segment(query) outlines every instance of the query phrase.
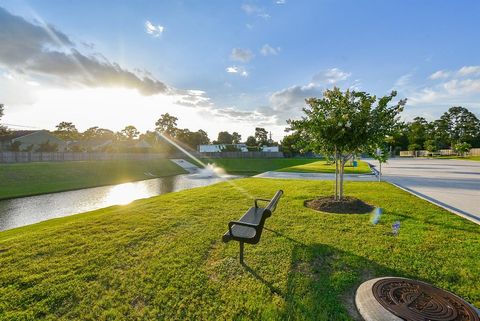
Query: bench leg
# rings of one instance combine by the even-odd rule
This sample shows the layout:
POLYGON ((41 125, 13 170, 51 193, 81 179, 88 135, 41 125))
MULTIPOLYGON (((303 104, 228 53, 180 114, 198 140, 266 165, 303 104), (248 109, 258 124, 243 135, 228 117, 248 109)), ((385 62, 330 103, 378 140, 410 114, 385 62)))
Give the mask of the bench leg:
POLYGON ((239 242, 240 244, 240 263, 243 264, 244 262, 244 242, 239 242))

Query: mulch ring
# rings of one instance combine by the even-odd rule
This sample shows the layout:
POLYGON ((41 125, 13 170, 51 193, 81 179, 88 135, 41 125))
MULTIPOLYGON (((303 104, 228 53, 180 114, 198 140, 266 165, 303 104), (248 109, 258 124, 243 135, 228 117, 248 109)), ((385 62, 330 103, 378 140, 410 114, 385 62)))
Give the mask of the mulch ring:
POLYGON ((374 210, 374 206, 372 206, 355 197, 345 196, 342 201, 338 201, 334 200, 333 196, 324 196, 311 200, 307 200, 304 202, 304 206, 316 210, 324 212, 342 214, 364 214, 372 212, 374 210))

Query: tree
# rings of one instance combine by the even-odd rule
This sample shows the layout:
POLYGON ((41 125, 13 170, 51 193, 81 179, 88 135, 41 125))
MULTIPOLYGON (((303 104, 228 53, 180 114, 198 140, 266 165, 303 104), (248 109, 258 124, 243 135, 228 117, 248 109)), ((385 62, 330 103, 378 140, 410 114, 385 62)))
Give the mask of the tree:
POLYGON ((232 143, 235 144, 239 144, 241 141, 241 135, 239 133, 235 132, 233 132, 232 135, 232 143))
POLYGON ((206 132, 202 130, 198 130, 197 132, 191 132, 190 130, 186 129, 179 129, 177 132, 177 140, 187 145, 192 149, 196 149, 198 145, 210 144, 209 143, 210 141, 206 132))
POLYGON ((268 145, 268 133, 265 128, 262 128, 258 127, 256 128, 255 129, 255 138, 258 145, 259 146, 268 145))
POLYGON ((130 141, 138 137, 140 133, 136 128, 135 126, 129 125, 130 126, 126 126, 122 131, 121 129, 120 134, 119 132, 121 138, 125 139, 130 141))
POLYGON ((473 143, 480 135, 480 121, 474 114, 464 107, 456 106, 457 107, 452 107, 445 113, 440 118, 444 123, 448 131, 451 147, 460 142, 473 143))
POLYGON ((422 117, 416 117, 412 120, 414 121, 410 123, 409 122, 407 135, 409 144, 411 145, 415 144, 422 147, 426 139, 426 137, 428 122, 422 117))
POLYGON ((463 157, 467 153, 470 151, 471 146, 469 143, 465 142, 461 142, 454 145, 454 149, 459 155, 463 157))
POLYGON ((91 140, 95 140, 102 139, 109 140, 107 139, 113 140, 115 136, 114 132, 108 129, 100 128, 98 126, 94 126, 87 129, 82 135, 82 139, 87 141, 91 140))
POLYGON ((428 139, 430 140, 426 140, 424 144, 424 148, 433 156, 433 153, 437 151, 438 151, 438 143, 433 139, 428 139))
POLYGON ((296 131, 291 134, 284 137, 280 144, 281 144, 281 149, 285 156, 287 157, 291 157, 295 155, 295 154, 299 154, 302 153, 304 146, 303 141, 301 137, 299 132, 296 131))
POLYGON ((216 141, 216 144, 232 144, 233 142, 233 136, 227 131, 223 131, 218 133, 218 137, 216 141))
POLYGON ((335 86, 333 89, 324 91, 323 98, 310 98, 306 100, 307 107, 303 109, 305 116, 300 120, 287 120, 291 130, 295 130, 301 133, 308 148, 315 152, 323 153, 333 158, 336 166, 335 200, 343 200, 343 176, 345 163, 356 154, 362 152, 369 152, 383 143, 386 136, 391 135, 397 127, 399 122, 399 114, 407 100, 401 100, 393 106, 387 106, 397 94, 394 90, 390 95, 378 98, 367 93, 347 90, 343 92, 335 86))
POLYGON ((156 131, 162 134, 164 134, 170 137, 170 138, 174 138, 176 135, 178 129, 177 126, 177 122, 178 118, 174 116, 172 116, 168 113, 164 113, 166 114, 162 114, 160 118, 156 121, 155 126, 156 124, 156 131))
POLYGON ((48 139, 46 142, 39 144, 39 146, 36 151, 39 152, 54 152, 58 151, 58 145, 50 142, 48 139))
MULTIPOLYGON (((8 132, 8 131, 7 127, 4 126, 0 124, 0 136, 3 135, 7 134, 8 132)), ((0 120, 1 120, 4 114, 4 104, 0 104, 0 120)))
POLYGON ((75 140, 79 138, 79 133, 75 125, 71 122, 70 122, 63 121, 56 125, 56 130, 54 131, 54 135, 61 139, 65 141, 71 141, 75 140))
POLYGON ((379 170, 378 181, 381 181, 382 171, 382 164, 387 162, 387 161, 389 157, 389 149, 387 144, 382 144, 377 147, 377 149, 372 153, 371 151, 370 156, 379 162, 379 170))
POLYGON ((257 146, 257 142, 254 136, 249 136, 246 141, 246 145, 250 147, 257 146))

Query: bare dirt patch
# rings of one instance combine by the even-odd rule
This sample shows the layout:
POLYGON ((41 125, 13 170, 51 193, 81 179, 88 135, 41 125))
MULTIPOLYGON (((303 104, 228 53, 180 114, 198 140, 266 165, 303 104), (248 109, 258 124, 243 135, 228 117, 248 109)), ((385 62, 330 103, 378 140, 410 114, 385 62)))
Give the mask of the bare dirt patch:
POLYGON ((334 200, 333 196, 328 196, 324 197, 319 197, 315 199, 311 200, 306 200, 304 203, 305 206, 312 209, 324 212, 342 214, 364 214, 372 212, 374 210, 374 206, 368 204, 357 198, 348 196, 344 197, 343 201, 338 201, 334 200))

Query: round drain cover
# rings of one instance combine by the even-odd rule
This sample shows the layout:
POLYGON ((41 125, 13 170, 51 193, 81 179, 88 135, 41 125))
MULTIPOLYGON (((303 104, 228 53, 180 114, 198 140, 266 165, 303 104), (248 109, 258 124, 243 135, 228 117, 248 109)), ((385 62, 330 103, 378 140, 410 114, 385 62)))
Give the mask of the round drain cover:
POLYGON ((456 295, 423 282, 410 279, 389 277, 371 280, 362 284, 357 291, 356 300, 357 307, 366 321, 378 321, 382 320, 399 321, 480 321, 479 315, 472 306, 456 295))

